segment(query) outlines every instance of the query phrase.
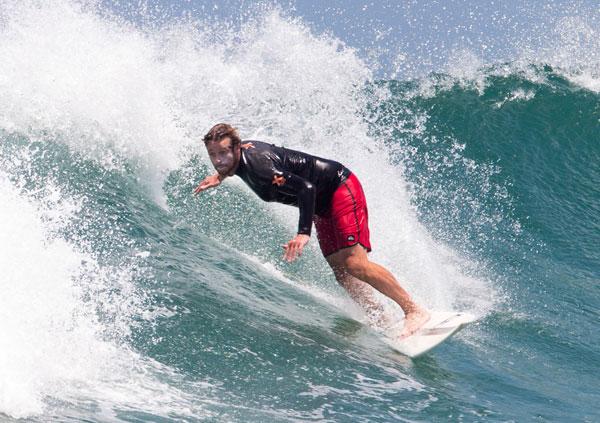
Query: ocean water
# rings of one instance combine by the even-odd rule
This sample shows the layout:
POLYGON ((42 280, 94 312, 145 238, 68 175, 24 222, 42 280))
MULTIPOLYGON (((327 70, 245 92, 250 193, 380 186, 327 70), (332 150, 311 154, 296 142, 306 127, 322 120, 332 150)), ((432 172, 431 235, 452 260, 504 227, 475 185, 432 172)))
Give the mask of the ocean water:
MULTIPOLYGON (((275 9, 261 12, 238 28, 185 19, 138 26, 115 16, 97 4, 58 2, 3 2, 0 8, 0 387, 0 418, 4 421, 361 421, 599 421, 600 355, 598 323, 600 316, 600 81, 593 40, 596 32, 573 17, 561 31, 563 43, 504 62, 485 63, 469 52, 457 52, 445 69, 413 79, 379 79, 358 53, 330 35, 315 34, 306 24, 275 9), (412 360, 394 353, 385 344, 378 330, 337 285, 313 239, 300 261, 288 265, 281 260, 281 244, 293 237, 298 211, 288 206, 262 203, 237 179, 195 198, 190 192, 212 169, 199 139, 214 122, 231 121, 246 138, 261 139, 340 160, 362 180, 369 204, 374 260, 390 268, 419 302, 434 310, 468 310, 479 319, 429 355, 412 360)), ((402 317, 395 305, 382 298, 387 311, 402 317)))

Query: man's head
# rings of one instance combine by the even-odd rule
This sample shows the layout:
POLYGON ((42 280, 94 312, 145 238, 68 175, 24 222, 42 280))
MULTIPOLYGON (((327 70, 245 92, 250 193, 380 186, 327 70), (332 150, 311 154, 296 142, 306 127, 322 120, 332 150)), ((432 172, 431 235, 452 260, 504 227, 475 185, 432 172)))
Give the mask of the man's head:
POLYGON ((240 157, 240 148, 241 140, 235 128, 228 124, 220 123, 211 128, 208 133, 204 136, 203 140, 207 149, 211 161, 218 173, 224 176, 230 176, 234 174, 238 166, 240 157))

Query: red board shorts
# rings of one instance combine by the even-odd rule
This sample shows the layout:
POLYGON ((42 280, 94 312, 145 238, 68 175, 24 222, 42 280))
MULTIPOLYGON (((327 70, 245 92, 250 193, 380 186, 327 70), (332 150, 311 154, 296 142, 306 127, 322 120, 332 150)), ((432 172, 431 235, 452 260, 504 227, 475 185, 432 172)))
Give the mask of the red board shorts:
POLYGON ((370 253, 371 249, 369 235, 367 202, 362 187, 358 179, 353 173, 337 188, 333 195, 330 210, 323 216, 315 215, 313 219, 316 228, 318 241, 323 254, 326 257, 342 249, 359 244, 370 253))

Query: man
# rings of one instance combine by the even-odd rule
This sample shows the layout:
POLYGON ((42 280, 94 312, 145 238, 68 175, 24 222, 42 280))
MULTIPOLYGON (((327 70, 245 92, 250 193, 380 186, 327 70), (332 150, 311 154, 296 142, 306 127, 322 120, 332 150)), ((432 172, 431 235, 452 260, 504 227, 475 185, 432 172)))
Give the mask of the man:
POLYGON ((427 310, 417 305, 389 271, 368 259, 367 252, 371 251, 369 236, 367 204, 361 185, 356 176, 340 163, 258 141, 241 141, 235 128, 227 124, 222 123, 214 126, 203 138, 211 161, 217 172, 205 178, 194 190, 194 195, 217 186, 227 177, 237 175, 263 200, 293 205, 299 208, 299 221, 297 235, 284 246, 284 259, 291 263, 300 255, 310 238, 312 225, 314 221, 321 250, 339 282, 359 304, 368 310, 377 307, 370 298, 364 283, 368 284, 396 302, 405 313, 405 324, 399 338, 408 337, 426 323, 430 316, 427 310))

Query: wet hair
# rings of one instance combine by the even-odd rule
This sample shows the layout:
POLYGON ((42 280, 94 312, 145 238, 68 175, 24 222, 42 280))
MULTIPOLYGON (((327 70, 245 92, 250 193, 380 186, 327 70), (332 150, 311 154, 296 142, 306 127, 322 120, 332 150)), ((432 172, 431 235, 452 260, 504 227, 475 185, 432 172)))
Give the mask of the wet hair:
POLYGON ((225 138, 229 137, 231 140, 233 148, 241 143, 241 139, 238 134, 237 129, 230 125, 225 123, 220 123, 213 126, 204 137, 203 140, 206 146, 209 142, 220 141, 225 138))

